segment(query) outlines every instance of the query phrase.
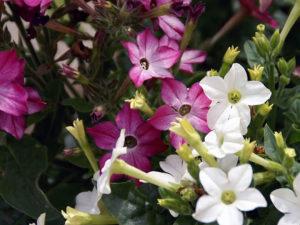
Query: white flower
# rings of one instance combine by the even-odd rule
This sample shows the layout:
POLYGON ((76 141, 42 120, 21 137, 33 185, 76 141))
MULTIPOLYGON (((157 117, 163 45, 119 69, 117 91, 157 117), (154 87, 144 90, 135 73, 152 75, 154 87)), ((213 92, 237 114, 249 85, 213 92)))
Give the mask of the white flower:
MULTIPOLYGON (((238 156, 237 156, 233 154, 228 154, 230 155, 227 155, 223 158, 221 158, 217 159, 218 167, 219 168, 223 170, 224 172, 228 173, 228 171, 234 167, 236 167, 239 159, 238 156)), ((206 168, 210 166, 204 161, 199 164, 199 165, 200 170, 204 170, 202 169, 206 168)))
POLYGON ((241 211, 250 211, 258 207, 266 207, 267 203, 262 194, 256 188, 249 188, 252 180, 253 172, 251 166, 248 164, 243 165, 232 168, 228 173, 228 175, 220 169, 211 167, 203 169, 200 173, 200 181, 208 195, 204 195, 198 199, 195 213, 193 214, 193 218, 204 223, 208 223, 216 221, 221 225, 243 225, 243 215, 241 211))
POLYGON ((100 214, 100 211, 98 206, 98 202, 100 199, 97 192, 96 188, 95 188, 91 191, 83 192, 79 193, 76 197, 76 202, 75 209, 77 209, 77 210, 91 214, 100 214))
POLYGON ((240 64, 234 63, 231 68, 224 78, 224 79, 218 76, 211 76, 213 77, 206 76, 200 83, 205 93, 212 101, 212 106, 209 110, 208 115, 208 125, 210 129, 214 129, 219 119, 222 120, 232 118, 238 116, 241 120, 241 124, 242 134, 245 134, 251 119, 249 106, 259 105, 264 103, 270 98, 271 94, 270 90, 265 87, 261 82, 257 81, 248 81, 246 72, 240 64))
POLYGON ((28 225, 45 225, 45 223, 46 213, 41 214, 38 218, 37 221, 37 222, 36 224, 34 223, 28 225))
POLYGON ((226 156, 228 154, 233 154, 239 151, 243 148, 243 145, 244 139, 241 133, 240 124, 240 119, 238 118, 233 118, 228 120, 227 120, 223 123, 218 123, 215 127, 215 129, 208 133, 205 138, 205 145, 207 148, 210 154, 211 154, 218 158, 222 158, 226 156))
POLYGON ((278 225, 299 225, 300 223, 300 213, 299 215, 300 209, 300 174, 298 174, 293 183, 293 186, 294 192, 291 190, 287 188, 281 188, 273 191, 270 196, 271 199, 276 208, 281 212, 285 214, 280 220, 279 219, 278 225))
POLYGON ((97 187, 98 195, 100 196, 103 194, 109 194, 111 193, 110 182, 111 174, 111 170, 112 166, 115 161, 119 156, 127 153, 127 147, 124 147, 125 137, 125 129, 122 129, 119 137, 116 144, 116 147, 113 149, 111 158, 105 162, 105 164, 101 171, 101 175, 98 177, 97 182, 97 187))

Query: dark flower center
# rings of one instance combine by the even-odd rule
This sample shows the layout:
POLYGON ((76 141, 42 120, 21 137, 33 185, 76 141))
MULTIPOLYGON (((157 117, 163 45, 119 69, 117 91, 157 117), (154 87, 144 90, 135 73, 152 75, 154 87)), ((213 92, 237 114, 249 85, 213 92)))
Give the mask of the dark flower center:
POLYGON ((137 141, 135 137, 129 135, 125 137, 125 140, 124 147, 133 148, 137 145, 137 141))
POLYGON ((187 104, 185 104, 181 106, 179 110, 179 114, 182 116, 184 116, 190 112, 191 110, 191 106, 187 104))
POLYGON ((141 64, 142 69, 147 70, 148 70, 149 66, 149 63, 146 58, 142 58, 140 61, 140 66, 141 64))

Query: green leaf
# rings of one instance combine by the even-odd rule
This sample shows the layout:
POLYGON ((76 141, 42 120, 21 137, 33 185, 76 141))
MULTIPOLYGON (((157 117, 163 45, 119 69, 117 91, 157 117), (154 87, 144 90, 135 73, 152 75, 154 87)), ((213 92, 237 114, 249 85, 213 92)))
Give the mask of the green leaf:
POLYGON ((290 127, 291 125, 290 135, 289 133, 288 139, 287 141, 289 145, 296 144, 294 143, 299 143, 300 141, 300 127, 295 124, 291 124, 290 127))
POLYGON ((76 110, 77 112, 81 112, 85 113, 87 112, 91 112, 93 108, 93 105, 85 100, 80 98, 71 98, 67 99, 64 99, 62 102, 62 104, 66 106, 70 106, 76 110))
POLYGON ((298 124, 300 124, 300 98, 298 98, 294 100, 289 108, 288 112, 285 113, 286 117, 292 122, 298 124))
POLYGON ((33 218, 37 218, 42 213, 47 212, 47 220, 53 220, 61 217, 59 212, 51 205, 46 196, 38 186, 38 180, 42 172, 46 170, 47 166, 46 148, 40 145, 32 138, 28 137, 24 137, 22 140, 11 142, 8 147, 0 146, 0 171, 2 171, 0 178, 0 194, 5 201, 10 205, 20 211, 33 218))
MULTIPOLYGON (((112 215, 116 217, 120 225, 165 225, 172 224, 172 218, 169 213, 164 209, 158 206, 157 203, 153 202, 153 199, 157 199, 157 195, 155 198, 152 194, 153 192, 144 192, 145 188, 137 188, 133 182, 127 182, 125 183, 117 183, 111 185, 112 190, 112 194, 103 196, 103 200, 108 210, 112 215)), ((150 184, 146 184, 147 186, 150 184)))
POLYGON ((268 157, 274 161, 278 162, 282 162, 283 158, 283 156, 280 150, 278 149, 273 131, 271 130, 267 124, 266 123, 264 130, 264 145, 265 151, 268 157))
POLYGON ((252 67, 256 64, 263 64, 263 60, 260 55, 259 55, 253 42, 249 40, 245 42, 244 46, 244 50, 246 54, 247 58, 247 60, 248 64, 252 67))

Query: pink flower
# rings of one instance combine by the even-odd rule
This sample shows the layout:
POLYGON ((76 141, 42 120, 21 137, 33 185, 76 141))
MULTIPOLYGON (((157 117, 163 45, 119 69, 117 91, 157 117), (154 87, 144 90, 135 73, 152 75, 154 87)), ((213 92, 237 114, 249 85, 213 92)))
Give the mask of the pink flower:
POLYGON ((25 128, 25 115, 32 114, 41 110, 45 107, 45 103, 41 99, 37 92, 33 88, 24 87, 24 68, 25 64, 24 60, 18 58, 16 52, 13 50, 7 51, 0 52, 0 129, 3 130, 12 135, 16 138, 19 139, 23 136, 25 128))
POLYGON ((295 76, 300 77, 300 65, 298 68, 297 66, 293 73, 295 76))
POLYGON ((52 1, 53 0, 9 0, 13 3, 19 6, 26 9, 26 7, 31 10, 34 9, 38 9, 39 12, 43 14, 44 14, 47 8, 51 5, 52 1))
POLYGON ((130 71, 129 75, 131 79, 137 87, 140 87, 144 81, 153 78, 171 78, 173 77, 169 69, 177 62, 180 52, 169 47, 163 46, 159 46, 159 41, 152 33, 148 28, 146 30, 138 34, 137 39, 137 44, 130 42, 122 42, 123 46, 127 49, 130 60, 134 66, 130 71))
MULTIPOLYGON (((155 21, 164 32, 171 38, 177 40, 181 40, 183 36, 185 28, 185 26, 175 14, 176 12, 167 15, 159 16, 155 21)), ((147 11, 149 11, 154 8, 166 4, 179 4, 184 7, 185 6, 189 5, 191 1, 187 0, 182 1, 166 0, 140 0, 140 1, 144 6, 147 11)))
MULTIPOLYGON (((165 105, 159 107, 156 111, 153 117, 149 119, 149 123, 159 130, 168 130, 172 122, 176 121, 176 118, 187 118, 191 123, 198 131, 206 133, 210 131, 207 124, 207 115, 208 111, 211 101, 207 98, 198 82, 191 86, 191 88, 187 88, 184 84, 178 81, 171 79, 167 79, 163 81, 161 95, 165 105)), ((179 138, 172 134, 171 137, 172 146, 177 147, 179 142, 181 142, 180 138, 179 138)))
MULTIPOLYGON (((182 54, 180 60, 179 69, 185 72, 192 73, 193 73, 193 69, 192 65, 195 64, 203 63, 206 59, 207 55, 206 52, 199 50, 185 50, 182 54)), ((174 40, 170 39, 169 37, 165 35, 160 39, 159 44, 161 46, 166 46, 178 51, 180 51, 178 43, 174 40)))
POLYGON ((257 0, 240 0, 240 2, 242 5, 242 6, 246 8, 252 16, 260 20, 265 23, 269 24, 270 26, 274 28, 278 27, 278 22, 270 16, 269 12, 267 11, 271 5, 272 4, 272 0, 260 0, 259 2, 259 6, 257 6, 256 1, 257 0))
MULTIPOLYGON (((115 123, 111 122, 103 122, 98 124, 91 128, 87 129, 88 134, 93 138, 97 146, 102 149, 111 151, 114 147, 119 136, 121 129, 125 129, 125 145, 128 149, 128 153, 119 157, 131 165, 144 171, 148 173, 151 169, 151 163, 149 159, 153 156, 160 153, 165 150, 165 146, 160 137, 161 132, 152 127, 149 123, 145 122, 137 110, 130 109, 130 105, 126 103, 118 114, 115 119, 115 123)), ((104 165, 106 161, 111 158, 111 153, 107 153, 101 157, 99 161, 100 166, 100 170, 104 165)), ((123 177, 122 176, 113 176, 114 181, 123 177)))

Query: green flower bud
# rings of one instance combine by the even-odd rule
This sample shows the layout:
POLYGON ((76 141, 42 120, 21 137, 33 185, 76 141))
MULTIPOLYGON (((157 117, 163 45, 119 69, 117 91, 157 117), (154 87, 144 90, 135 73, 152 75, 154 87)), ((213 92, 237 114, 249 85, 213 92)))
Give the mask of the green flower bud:
POLYGON ((285 148, 284 151, 285 155, 284 153, 283 165, 287 168, 292 168, 295 162, 296 152, 294 148, 285 148))
POLYGON ((193 211, 189 203, 185 201, 171 198, 167 198, 165 199, 158 199, 158 204, 161 206, 174 211, 180 214, 185 215, 190 215, 194 212, 193 211))
POLYGON ((237 47, 232 46, 228 48, 223 58, 223 62, 228 63, 226 64, 230 64, 234 63, 234 62, 236 58, 240 52, 238 48, 239 47, 237 47))
POLYGON ((281 132, 275 132, 274 134, 276 142, 276 143, 278 147, 279 148, 283 150, 286 146, 286 144, 284 140, 283 136, 281 132))
POLYGON ((197 199, 198 196, 193 187, 187 187, 183 189, 180 192, 180 194, 183 200, 191 202, 197 199))
POLYGON ((256 142, 255 141, 251 142, 250 143, 250 139, 246 139, 244 143, 244 146, 240 153, 240 162, 243 164, 248 162, 250 158, 250 157, 254 150, 256 145, 256 142))
POLYGON ((279 44, 280 40, 280 33, 278 28, 273 34, 270 40, 270 45, 272 49, 273 50, 277 48, 279 44))
POLYGON ((290 82, 290 78, 284 75, 281 75, 279 79, 279 82, 284 86, 288 85, 290 82))
POLYGON ((257 113, 262 116, 265 117, 271 112, 273 105, 274 104, 269 105, 271 104, 267 102, 268 103, 261 104, 263 105, 258 106, 257 113))
POLYGON ((284 75, 287 75, 289 70, 288 64, 284 58, 280 58, 278 62, 277 63, 278 68, 280 73, 284 75))
POLYGON ((261 80, 264 69, 265 68, 260 65, 254 65, 253 69, 248 69, 248 71, 250 75, 251 80, 259 81, 261 80))

